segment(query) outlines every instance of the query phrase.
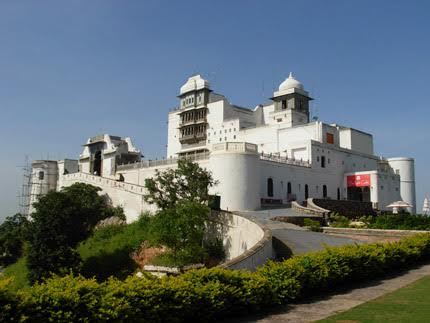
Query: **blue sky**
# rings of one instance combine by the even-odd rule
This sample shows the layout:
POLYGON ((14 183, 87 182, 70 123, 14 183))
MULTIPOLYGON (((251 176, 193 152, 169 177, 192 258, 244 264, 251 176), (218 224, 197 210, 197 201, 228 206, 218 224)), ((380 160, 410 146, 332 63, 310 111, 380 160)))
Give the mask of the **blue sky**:
POLYGON ((421 210, 423 197, 430 194, 430 175, 426 165, 430 165, 428 96, 430 81, 430 2, 426 1, 201 1, 113 1, 109 0, 37 1, 0 0, 0 187, 0 219, 17 211, 16 196, 22 179, 19 167, 27 154, 31 159, 77 157, 86 138, 102 132, 131 137, 148 158, 165 156, 167 112, 176 105, 179 88, 189 75, 198 72, 210 80, 213 90, 224 94, 235 104, 251 107, 267 101, 276 86, 292 71, 314 97, 313 110, 323 121, 347 125, 373 133, 376 153, 386 156, 411 156, 416 158, 417 206, 421 210))

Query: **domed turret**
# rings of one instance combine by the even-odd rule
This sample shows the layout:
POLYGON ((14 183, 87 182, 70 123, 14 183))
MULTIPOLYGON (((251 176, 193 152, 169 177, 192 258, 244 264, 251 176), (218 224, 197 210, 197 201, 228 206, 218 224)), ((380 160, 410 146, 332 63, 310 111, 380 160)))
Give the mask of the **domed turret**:
POLYGON ((195 75, 191 77, 187 79, 187 81, 180 89, 180 94, 182 95, 189 92, 198 90, 206 88, 209 89, 209 82, 201 77, 201 75, 195 75))
POLYGON ((292 74, 292 72, 290 72, 289 77, 282 82, 279 87, 279 91, 282 91, 295 88, 297 89, 304 90, 304 86, 303 85, 300 81, 296 80, 292 74))

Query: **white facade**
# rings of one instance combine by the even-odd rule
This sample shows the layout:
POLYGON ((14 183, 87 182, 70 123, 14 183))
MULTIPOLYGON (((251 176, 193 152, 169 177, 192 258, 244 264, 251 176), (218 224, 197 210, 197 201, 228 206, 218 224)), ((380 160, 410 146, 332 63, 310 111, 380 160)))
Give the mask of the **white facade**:
MULTIPOLYGON (((214 93, 210 88, 210 84, 199 75, 191 76, 180 89, 179 107, 168 114, 168 132, 167 159, 156 161, 140 161, 140 151, 133 146, 130 140, 108 135, 97 136, 89 139, 79 159, 79 173, 94 175, 85 179, 97 185, 97 176, 107 180, 120 181, 130 186, 117 202, 126 209, 132 218, 150 207, 134 195, 144 195, 144 180, 154 175, 155 170, 176 167, 176 159, 184 156, 195 160, 203 167, 211 171, 220 184, 210 192, 221 196, 221 208, 231 210, 254 210, 271 203, 286 204, 293 200, 301 202, 308 198, 351 199, 372 202, 375 208, 385 210, 388 204, 402 199, 414 206, 410 211, 415 211, 415 184, 413 158, 395 158, 385 159, 374 155, 372 135, 349 127, 310 120, 309 109, 311 98, 305 87, 290 74, 274 93, 270 103, 256 106, 253 110, 231 104, 223 95, 214 93), (133 207, 131 212, 127 199, 128 193, 133 207)), ((63 175, 60 170, 59 181, 68 185, 82 177, 63 175)), ((99 182, 101 187, 108 185, 110 194, 115 195, 111 189, 123 190, 112 182, 99 182)))

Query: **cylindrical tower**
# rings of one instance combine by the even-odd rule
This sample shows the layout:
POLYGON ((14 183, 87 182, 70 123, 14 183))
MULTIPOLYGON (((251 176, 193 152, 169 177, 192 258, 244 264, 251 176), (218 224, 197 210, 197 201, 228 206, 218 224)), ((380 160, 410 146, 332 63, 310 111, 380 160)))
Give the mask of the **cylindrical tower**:
POLYGON ((30 200, 29 213, 30 214, 34 211, 33 204, 38 201, 39 197, 44 195, 48 193, 49 191, 57 189, 58 174, 58 170, 57 161, 47 160, 37 160, 32 162, 32 169, 30 185, 30 189, 29 191, 30 195, 29 202, 30 200))
POLYGON ((260 208, 260 161, 256 145, 247 143, 238 143, 228 142, 214 145, 210 156, 210 166, 214 179, 219 181, 218 185, 214 187, 213 192, 221 197, 221 208, 224 210, 236 211, 243 210, 254 210, 260 208))
POLYGON ((393 168, 395 173, 400 175, 400 193, 402 200, 412 205, 412 208, 409 208, 408 211, 413 214, 416 212, 416 204, 415 181, 415 174, 414 159, 406 157, 399 157, 395 158, 389 158, 388 161, 389 165, 393 168))

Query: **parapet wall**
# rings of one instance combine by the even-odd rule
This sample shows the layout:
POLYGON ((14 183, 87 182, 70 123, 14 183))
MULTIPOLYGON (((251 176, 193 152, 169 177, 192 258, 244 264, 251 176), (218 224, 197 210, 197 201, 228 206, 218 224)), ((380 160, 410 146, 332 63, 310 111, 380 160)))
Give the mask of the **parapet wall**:
POLYGON ((149 210, 153 210, 153 207, 147 204, 144 200, 143 196, 145 188, 142 186, 134 184, 121 182, 111 179, 94 175, 83 173, 75 173, 73 174, 63 175, 62 184, 65 187, 73 185, 74 183, 81 182, 100 187, 102 190, 102 194, 106 194, 114 206, 122 206, 128 223, 135 221, 143 211, 149 210))
POLYGON ((230 269, 245 269, 254 270, 259 266, 263 265, 266 261, 272 258, 272 238, 270 230, 264 228, 258 224, 242 216, 232 213, 223 211, 219 212, 213 211, 210 229, 215 230, 222 237, 226 253, 226 261, 219 266, 230 269))

